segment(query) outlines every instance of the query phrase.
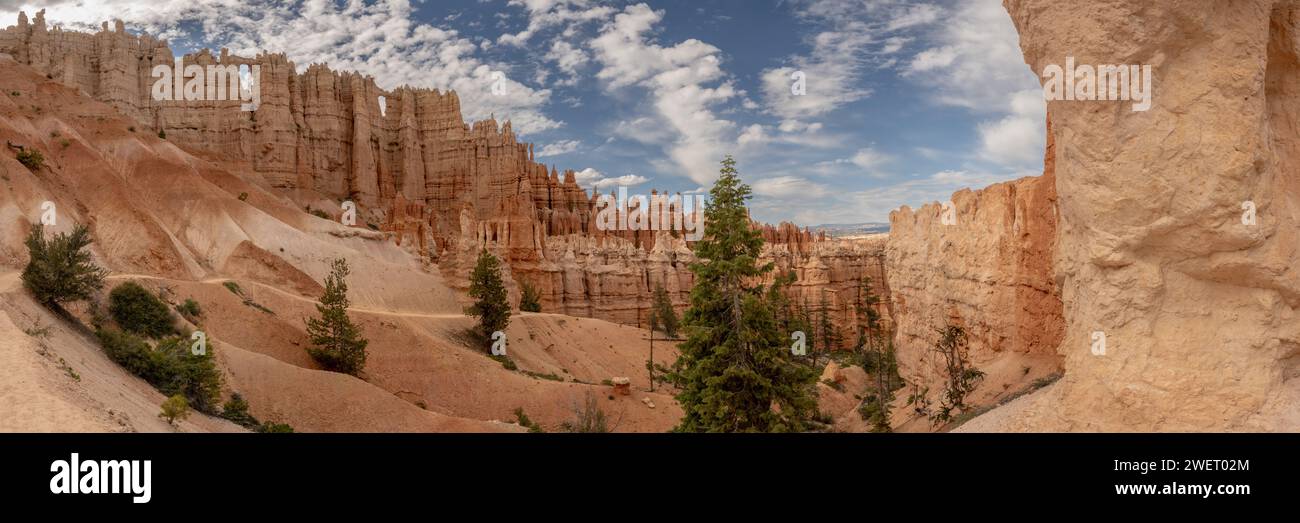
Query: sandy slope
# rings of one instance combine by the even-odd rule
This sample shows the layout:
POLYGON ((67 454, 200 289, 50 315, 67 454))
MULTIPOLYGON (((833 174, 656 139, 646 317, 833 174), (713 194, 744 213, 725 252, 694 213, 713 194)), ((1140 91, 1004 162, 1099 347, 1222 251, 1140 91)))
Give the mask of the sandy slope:
MULTIPOLYGON (((239 391, 249 399, 254 415, 292 424, 299 430, 344 431, 430 430, 519 430, 491 420, 511 420, 516 407, 551 429, 572 417, 571 406, 591 392, 618 423, 618 430, 667 430, 681 414, 668 395, 642 393, 610 398, 610 388, 598 383, 614 376, 632 376, 637 389, 646 389, 644 363, 648 355, 643 331, 599 321, 542 314, 518 314, 509 330, 509 352, 521 371, 510 371, 469 344, 462 332, 473 322, 463 315, 457 295, 428 264, 395 244, 389 235, 316 218, 257 176, 214 164, 134 126, 114 110, 0 56, 0 139, 43 151, 46 165, 34 173, 15 161, 12 150, 0 155, 0 272, 11 278, 27 261, 22 241, 30 224, 39 219, 42 201, 58 205, 58 232, 82 222, 91 226, 95 259, 114 273, 109 285, 136 278, 174 303, 194 297, 204 310, 201 328, 210 334, 229 391, 239 391), (370 358, 364 380, 321 371, 307 355, 303 319, 312 313, 331 258, 349 259, 352 314, 370 339, 370 358), (558 375, 564 382, 531 377, 522 371, 558 375), (230 292, 222 283, 237 281, 243 296, 230 292)), ((6 355, 29 374, 9 373, 0 380, 18 404, 48 397, 50 419, 15 421, 9 431, 63 426, 70 430, 110 430, 115 422, 95 419, 94 404, 74 401, 76 394, 54 387, 59 370, 43 369, 24 350, 33 346, 20 331, 45 312, 13 285, 2 297, 10 322, 2 323, 6 355), (84 423, 69 422, 81 412, 84 423)), ((83 374, 80 386, 114 412, 127 411, 138 430, 165 430, 152 419, 161 400, 148 386, 111 365, 88 334, 62 322, 46 344, 83 374)), ((658 343, 655 359, 663 364, 673 359, 666 344, 658 343)), ((193 430, 228 428, 226 423, 206 428, 198 421, 193 430)))
POLYGON ((93 337, 72 328, 36 303, 21 290, 16 271, 0 275, 0 368, 5 369, 0 375, 0 431, 65 432, 95 432, 244 431, 235 424, 196 413, 173 429, 157 416, 164 397, 145 382, 128 374, 104 355, 93 337), (23 329, 34 331, 47 328, 48 335, 29 336, 23 329))

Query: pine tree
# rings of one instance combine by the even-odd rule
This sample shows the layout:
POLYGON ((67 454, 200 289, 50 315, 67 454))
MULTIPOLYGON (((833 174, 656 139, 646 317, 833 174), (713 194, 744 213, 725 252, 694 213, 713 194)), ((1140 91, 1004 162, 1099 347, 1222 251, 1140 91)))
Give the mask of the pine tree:
POLYGON ((469 296, 478 300, 468 309, 467 314, 479 317, 479 330, 489 347, 494 332, 505 330, 509 323, 511 312, 507 299, 508 294, 500 275, 500 264, 498 259, 486 250, 482 250, 470 278, 469 296))
POLYGON ((836 349, 841 343, 841 338, 839 334, 835 329, 831 317, 831 305, 825 292, 823 291, 821 297, 818 330, 819 328, 824 349, 828 354, 836 349))
POLYGON ((681 354, 674 366, 677 382, 682 388, 677 398, 685 414, 675 430, 683 432, 778 432, 806 430, 817 407, 811 392, 817 376, 810 366, 798 363, 791 353, 788 337, 778 329, 764 286, 756 283, 772 266, 759 266, 757 261, 763 242, 760 232, 751 226, 745 202, 750 196, 750 188, 740 181, 733 158, 723 159, 719 178, 713 187, 705 213, 706 234, 694 247, 699 260, 690 267, 697 277, 691 292, 691 305, 683 317, 689 338, 679 346, 681 354))
POLYGON ((874 309, 880 298, 871 291, 871 279, 867 277, 863 279, 860 291, 860 307, 865 313, 866 323, 859 336, 858 348, 861 352, 866 370, 872 374, 874 382, 859 410, 864 420, 872 424, 872 432, 891 432, 890 418, 894 392, 902 386, 893 345, 888 332, 883 330, 879 313, 874 309))
POLYGON ((31 259, 21 274, 22 283, 42 304, 53 309, 60 309, 60 304, 69 301, 88 299, 95 292, 102 288, 107 271, 97 266, 91 259, 90 253, 84 250, 92 241, 86 225, 77 225, 71 233, 59 233, 47 241, 44 236, 42 224, 35 224, 31 228, 25 242, 31 259))
POLYGON ((653 297, 652 315, 651 317, 652 329, 660 329, 671 338, 676 338, 679 321, 667 292, 661 283, 656 285, 653 297))
POLYGON ((521 282, 521 299, 519 305, 520 310, 526 312, 541 312, 540 295, 536 288, 527 282, 521 282))
POLYGON ((310 355, 327 370, 345 373, 356 376, 363 370, 366 360, 366 347, 369 341, 362 337, 359 327, 352 323, 346 312, 350 304, 348 297, 346 278, 350 272, 347 260, 339 258, 333 261, 331 274, 327 277, 325 291, 316 307, 320 317, 307 319, 307 333, 313 346, 307 349, 310 355))

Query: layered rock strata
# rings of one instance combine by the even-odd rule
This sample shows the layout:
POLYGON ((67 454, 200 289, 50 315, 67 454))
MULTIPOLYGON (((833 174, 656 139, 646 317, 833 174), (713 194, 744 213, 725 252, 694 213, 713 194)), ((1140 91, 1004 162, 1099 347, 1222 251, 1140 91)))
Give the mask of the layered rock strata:
MULTIPOLYGON (((249 58, 205 50, 180 57, 181 71, 190 66, 244 66, 260 73, 256 110, 240 111, 241 99, 211 100, 213 91, 203 90, 204 100, 158 100, 153 93, 155 67, 177 64, 166 41, 126 32, 120 21, 93 34, 48 27, 43 11, 0 32, 0 51, 133 117, 142 128, 233 170, 256 173, 265 183, 308 209, 340 218, 345 200, 356 204, 357 226, 386 231, 404 248, 442 270, 452 285, 464 288, 478 252, 486 248, 506 259, 513 299, 519 299, 518 285, 526 282, 540 289, 544 311, 590 316, 631 324, 644 324, 656 285, 663 285, 679 308, 685 306, 693 275, 686 268, 694 259, 683 235, 659 230, 606 230, 597 223, 602 196, 581 189, 572 170, 562 172, 535 161, 532 145, 518 140, 509 122, 485 121, 465 124, 456 92, 404 87, 384 90, 370 77, 313 64, 300 71, 282 54, 265 53, 249 58)), ((835 278, 857 278, 852 261, 840 261, 830 277, 811 246, 822 239, 787 224, 763 229, 767 240, 778 247, 776 255, 788 269, 809 264, 808 276, 835 287, 835 278)), ((689 211, 676 205, 658 211, 672 217, 689 211)))

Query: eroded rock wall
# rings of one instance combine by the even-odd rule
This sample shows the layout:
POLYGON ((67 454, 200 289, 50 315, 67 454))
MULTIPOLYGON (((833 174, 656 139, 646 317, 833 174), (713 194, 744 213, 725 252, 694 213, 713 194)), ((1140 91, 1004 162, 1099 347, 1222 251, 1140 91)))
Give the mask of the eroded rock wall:
MULTIPOLYGON (((1020 390, 1036 380, 1060 371, 1061 359, 1055 352, 1064 331, 1060 294, 1054 280, 1052 260, 1057 228, 1057 200, 1054 170, 1054 143, 1049 139, 1043 175, 996 184, 980 190, 964 189, 953 194, 946 224, 943 204, 927 204, 914 211, 906 206, 890 214, 891 228, 886 253, 896 328, 895 340, 900 373, 909 386, 902 397, 925 392, 935 405, 944 391, 946 374, 941 356, 933 350, 943 328, 951 324, 966 331, 972 365, 987 374, 970 399, 974 406, 988 405, 1020 390)), ((900 422, 909 418, 910 409, 896 413, 900 422)))
MULTIPOLYGON (((596 317, 627 324, 645 324, 656 285, 664 285, 674 303, 684 309, 693 277, 687 267, 694 259, 684 239, 660 230, 601 230, 597 225, 599 196, 579 187, 574 173, 536 163, 532 145, 518 140, 509 122, 464 122, 456 92, 414 88, 380 89, 373 78, 312 64, 301 71, 282 54, 264 53, 252 58, 202 51, 181 57, 182 65, 251 65, 260 67, 260 104, 254 111, 240 111, 240 101, 154 100, 152 68, 176 63, 166 41, 126 32, 120 21, 93 34, 49 28, 42 12, 0 32, 0 51, 54 79, 108 104, 139 123, 139 131, 162 136, 192 152, 238 172, 254 173, 266 186, 288 196, 305 208, 339 218, 344 199, 357 204, 357 226, 385 231, 401 246, 443 272, 452 286, 464 289, 479 251, 486 248, 506 259, 512 301, 519 300, 519 284, 527 282, 540 290, 544 311, 596 317)), ((804 289, 826 287, 836 310, 847 318, 846 305, 838 302, 840 282, 859 277, 858 261, 840 259, 851 254, 817 255, 811 245, 826 239, 788 224, 761 227, 784 267, 810 274, 804 289), (819 269, 826 261, 836 268, 819 269)), ((669 214, 686 212, 674 206, 663 211, 669 214)))
POLYGON ((1149 111, 1133 111, 1129 101, 1051 101, 1059 215, 1055 269, 1061 290, 1065 331, 1059 351, 1065 358, 1065 377, 1049 389, 1017 403, 1015 413, 980 425, 987 430, 1201 431, 1238 430, 1300 430, 1300 186, 1300 1, 1266 0, 1169 2, 1004 0, 1017 29, 1026 62, 1037 73, 1072 56, 1075 63, 1151 65, 1155 85, 1149 111), (1243 220, 1249 208, 1255 209, 1255 221, 1243 220), (1105 340, 1104 354, 1096 348, 1101 335, 1105 340))

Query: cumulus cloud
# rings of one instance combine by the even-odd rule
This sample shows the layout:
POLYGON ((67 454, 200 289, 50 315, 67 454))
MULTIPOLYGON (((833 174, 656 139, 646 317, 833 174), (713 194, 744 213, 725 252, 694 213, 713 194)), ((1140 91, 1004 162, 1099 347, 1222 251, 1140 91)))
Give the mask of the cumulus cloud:
POLYGON ((628 174, 616 177, 607 177, 599 171, 589 167, 575 173, 575 180, 578 185, 584 188, 595 191, 603 191, 618 186, 633 186, 643 184, 649 181, 649 178, 640 175, 628 174))
POLYGON ((922 51, 912 60, 905 75, 933 89, 934 100, 941 104, 964 107, 988 117, 977 125, 980 146, 976 155, 981 159, 1012 168, 1024 168, 1041 163, 1045 140, 1046 106, 1035 75, 1024 63, 1019 46, 1019 37, 1009 17, 998 0, 972 0, 963 4, 935 34, 936 41, 933 46, 922 51))
POLYGON ((541 147, 540 151, 536 152, 535 156, 539 158, 544 157, 555 156, 570 153, 575 151, 580 147, 581 142, 577 140, 562 140, 547 144, 541 147))
POLYGON ((662 20, 664 12, 653 10, 644 3, 627 7, 602 28, 600 35, 590 42, 602 69, 596 75, 611 90, 634 87, 648 90, 655 117, 673 131, 674 137, 667 143, 661 144, 669 158, 686 176, 699 183, 710 184, 717 177, 717 166, 734 123, 716 115, 714 107, 737 96, 738 92, 721 69, 720 49, 692 38, 668 47, 658 44, 649 35, 653 27, 662 20))
POLYGON ((507 5, 525 8, 528 14, 528 23, 526 28, 517 33, 501 35, 497 40, 498 44, 518 46, 522 46, 540 32, 550 28, 565 26, 567 31, 576 31, 575 26, 585 22, 604 19, 613 13, 614 9, 608 6, 595 5, 589 0, 510 0, 507 5))
POLYGON ((978 128, 981 140, 980 156, 986 160, 1003 165, 1019 166, 1030 166, 1042 163, 1046 130, 1045 126, 1046 110, 1041 91, 1037 89, 1027 89, 1012 96, 1009 114, 1000 119, 981 123, 978 128))
POLYGON ((907 73, 919 82, 934 89, 936 100, 944 104, 964 107, 979 111, 1004 111, 1012 95, 1030 87, 1038 85, 1036 77, 1025 64, 1019 46, 1019 37, 1009 16, 998 0, 970 0, 961 4, 954 13, 935 27, 933 44, 916 55, 909 65, 907 73))
MULTIPOLYGON (((337 70, 351 70, 372 76, 387 90, 402 85, 457 90, 466 117, 475 121, 494 114, 500 119, 510 119, 520 131, 539 132, 561 126, 542 111, 552 93, 546 89, 534 89, 513 79, 507 66, 491 63, 478 56, 479 48, 472 40, 452 30, 416 21, 409 0, 390 0, 375 3, 311 1, 293 5, 267 1, 193 0, 182 2, 160 2, 149 0, 105 0, 97 2, 55 3, 47 9, 47 21, 77 28, 97 29, 101 22, 117 18, 128 21, 131 28, 174 39, 190 36, 185 27, 201 27, 198 44, 214 48, 227 47, 235 54, 252 56, 263 50, 285 53, 302 71, 311 63, 324 63, 337 70), (497 70, 505 75, 506 95, 493 95, 491 90, 497 70)), ((16 19, 16 11, 0 14, 11 20, 16 19)))

